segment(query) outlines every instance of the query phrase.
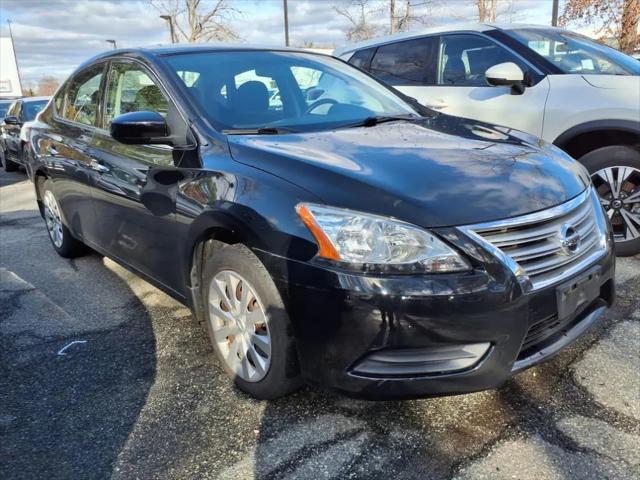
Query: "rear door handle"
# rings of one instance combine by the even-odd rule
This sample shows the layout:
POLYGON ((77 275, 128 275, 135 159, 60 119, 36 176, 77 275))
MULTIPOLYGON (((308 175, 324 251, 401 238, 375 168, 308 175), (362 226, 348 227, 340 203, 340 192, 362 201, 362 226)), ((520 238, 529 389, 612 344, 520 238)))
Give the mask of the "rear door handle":
POLYGON ((92 158, 89 165, 91 169, 96 171, 100 173, 105 173, 109 171, 109 168, 101 163, 97 160, 92 158))

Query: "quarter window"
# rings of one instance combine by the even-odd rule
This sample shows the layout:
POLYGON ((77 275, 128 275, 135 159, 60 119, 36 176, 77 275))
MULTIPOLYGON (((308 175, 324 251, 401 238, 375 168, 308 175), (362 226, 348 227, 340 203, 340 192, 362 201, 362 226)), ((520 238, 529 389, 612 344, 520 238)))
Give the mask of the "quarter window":
POLYGON ((153 81, 148 73, 138 64, 126 62, 112 64, 109 76, 105 114, 105 123, 107 127, 115 117, 127 113, 141 111, 154 111, 166 117, 168 110, 168 101, 157 84, 153 81))
POLYGON ((95 126, 100 96, 100 89, 104 68, 104 64, 99 64, 94 66, 83 72, 71 80, 67 89, 67 101, 62 116, 67 119, 82 124, 95 126))
POLYGON ((507 50, 488 39, 478 35, 466 34, 442 35, 438 65, 437 85, 472 86, 488 86, 485 77, 486 70, 495 65, 506 62, 513 62, 525 71, 526 67, 518 58, 507 50))
POLYGON ((356 67, 366 70, 368 69, 371 58, 375 48, 371 48, 367 49, 360 50, 355 52, 347 62, 351 64, 356 67))
POLYGON ((426 37, 379 46, 371 62, 370 72, 385 82, 393 85, 416 86, 426 85, 432 82, 430 72, 433 68, 433 51, 438 40, 434 37, 426 37))

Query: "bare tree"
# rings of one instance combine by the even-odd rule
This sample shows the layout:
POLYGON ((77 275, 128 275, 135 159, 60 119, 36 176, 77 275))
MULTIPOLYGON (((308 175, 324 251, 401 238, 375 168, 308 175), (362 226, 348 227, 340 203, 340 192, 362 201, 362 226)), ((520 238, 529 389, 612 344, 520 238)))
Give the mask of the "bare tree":
POLYGON ((390 24, 389 33, 393 34, 394 32, 408 31, 415 23, 419 23, 423 24, 428 22, 425 15, 415 15, 416 7, 431 7, 433 3, 433 0, 402 0, 403 7, 399 8, 398 9, 396 0, 389 0, 389 4, 390 24))
POLYGON ((497 17, 497 6, 498 0, 473 0, 478 9, 479 22, 495 22, 497 17))
POLYGON ((38 82, 36 89, 37 95, 44 96, 50 96, 54 94, 60 84, 60 80, 52 76, 42 76, 38 82))
POLYGON ((561 24, 565 25, 569 22, 576 21, 583 24, 596 26, 597 33, 603 37, 613 37, 617 42, 619 49, 628 53, 633 52, 640 44, 638 29, 640 18, 640 0, 567 0, 560 18, 561 24))
POLYGON ((348 40, 356 42, 366 40, 375 37, 379 29, 370 23, 370 17, 380 10, 373 7, 378 2, 373 2, 369 0, 350 0, 343 6, 335 6, 333 7, 336 12, 348 19, 351 25, 346 34, 348 40))
POLYGON ((240 12, 229 4, 228 0, 147 0, 154 7, 163 15, 168 17, 175 30, 176 41, 197 42, 235 40, 240 38, 231 26, 231 22, 240 12))

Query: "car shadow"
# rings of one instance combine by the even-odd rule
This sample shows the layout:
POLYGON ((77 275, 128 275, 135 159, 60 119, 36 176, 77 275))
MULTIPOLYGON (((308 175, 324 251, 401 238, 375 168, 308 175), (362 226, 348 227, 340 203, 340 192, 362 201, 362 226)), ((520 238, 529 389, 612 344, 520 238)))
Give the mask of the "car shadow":
MULTIPOLYGON (((57 258, 51 250, 46 260, 50 271, 42 275, 47 282, 49 274, 81 279, 61 284, 81 301, 97 305, 86 318, 75 317, 73 305, 53 303, 41 290, 47 288, 38 278, 39 273, 27 270, 26 265, 3 254, 1 263, 15 280, 13 285, 4 277, 0 294, 3 307, 0 316, 0 334, 2 346, 0 366, 0 458, 0 478, 110 478, 115 462, 137 421, 154 381, 156 366, 155 338, 149 313, 124 280, 104 266, 100 257, 91 255, 70 262, 57 258), (91 273, 100 273, 99 286, 105 297, 114 296, 122 300, 120 304, 93 297, 91 273)), ((50 249, 47 237, 33 235, 31 249, 50 249)))

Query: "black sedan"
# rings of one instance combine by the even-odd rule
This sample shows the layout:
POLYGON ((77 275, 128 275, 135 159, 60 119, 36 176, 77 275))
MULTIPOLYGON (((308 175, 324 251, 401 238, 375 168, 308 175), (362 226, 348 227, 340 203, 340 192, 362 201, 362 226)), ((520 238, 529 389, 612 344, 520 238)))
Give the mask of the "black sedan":
POLYGON ((6 171, 14 171, 18 169, 19 165, 24 165, 26 160, 26 153, 25 148, 31 126, 37 115, 46 105, 51 97, 26 97, 13 101, 3 118, 0 128, 2 135, 2 144, 0 144, 4 163, 4 167, 6 171))
POLYGON ((303 51, 202 45, 110 51, 87 62, 71 76, 40 116, 30 138, 36 154, 28 168, 54 249, 64 257, 78 255, 86 245, 122 264, 190 307, 208 332, 221 364, 240 388, 259 398, 280 397, 307 381, 367 398, 410 397, 469 392, 498 386, 513 374, 550 357, 585 332, 611 303, 614 297, 612 240, 608 222, 584 168, 561 151, 533 137, 500 127, 432 112, 339 59, 303 51))

